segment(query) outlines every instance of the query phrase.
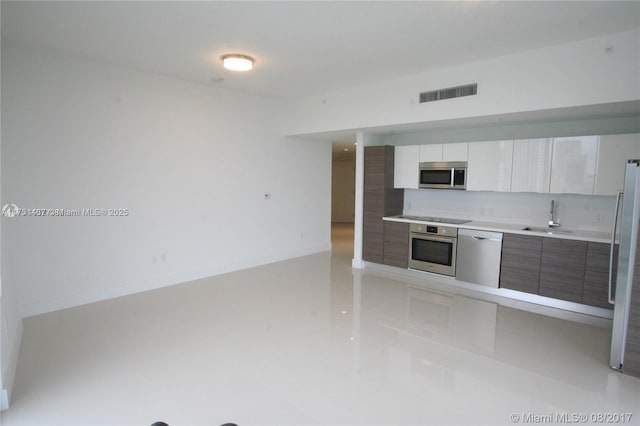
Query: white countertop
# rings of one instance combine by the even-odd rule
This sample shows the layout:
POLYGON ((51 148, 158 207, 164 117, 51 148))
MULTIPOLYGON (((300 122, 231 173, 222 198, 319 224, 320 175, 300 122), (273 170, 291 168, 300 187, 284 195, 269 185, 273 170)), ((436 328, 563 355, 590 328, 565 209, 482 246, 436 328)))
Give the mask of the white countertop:
POLYGON ((550 234, 541 232, 527 231, 522 229, 530 225, 524 224, 517 224, 497 223, 478 221, 473 221, 462 224, 447 224, 439 222, 431 222, 405 218, 402 217, 403 215, 384 217, 383 220, 396 222, 428 224, 487 231, 500 232, 533 236, 539 236, 543 237, 595 242, 611 244, 611 234, 607 232, 588 231, 584 230, 559 227, 560 231, 572 231, 568 234, 564 233, 550 234))

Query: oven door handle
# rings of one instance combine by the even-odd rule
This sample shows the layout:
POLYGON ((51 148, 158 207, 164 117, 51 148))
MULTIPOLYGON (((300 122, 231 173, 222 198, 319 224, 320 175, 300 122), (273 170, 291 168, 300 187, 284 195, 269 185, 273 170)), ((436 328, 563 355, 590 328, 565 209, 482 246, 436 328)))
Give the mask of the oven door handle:
POLYGON ((449 237, 433 236, 422 234, 418 234, 412 233, 410 238, 414 238, 422 240, 435 241, 442 242, 453 243, 458 239, 454 237, 449 237))

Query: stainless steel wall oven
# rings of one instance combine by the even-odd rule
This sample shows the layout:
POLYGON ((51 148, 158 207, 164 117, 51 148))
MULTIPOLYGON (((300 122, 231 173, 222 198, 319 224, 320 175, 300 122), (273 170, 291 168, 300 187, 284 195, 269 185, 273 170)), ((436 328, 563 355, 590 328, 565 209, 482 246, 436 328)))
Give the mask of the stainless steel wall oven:
POLYGON ((450 276, 455 276, 456 268, 457 232, 457 228, 451 227, 412 223, 410 226, 409 247, 409 268, 429 272, 450 276))

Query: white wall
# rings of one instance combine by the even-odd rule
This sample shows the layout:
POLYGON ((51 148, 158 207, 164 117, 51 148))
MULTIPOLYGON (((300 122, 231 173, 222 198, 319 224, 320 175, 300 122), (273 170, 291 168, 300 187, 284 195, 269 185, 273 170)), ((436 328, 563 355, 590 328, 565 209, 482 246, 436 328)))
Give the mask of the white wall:
POLYGON ((332 164, 332 222, 346 222, 353 223, 354 219, 355 205, 355 155, 349 159, 334 160, 332 164))
POLYGON ((445 68, 377 83, 301 98, 292 103, 286 130, 288 134, 308 134, 349 129, 370 129, 375 127, 504 114, 628 101, 640 99, 640 30, 626 32, 445 68), (475 96, 422 104, 417 103, 419 92, 470 83, 478 82, 478 94, 475 96), (614 47, 611 54, 604 53, 606 47, 614 47))
POLYGON ((12 202, 23 208, 128 208, 129 217, 21 217, 5 225, 6 238, 12 252, 11 264, 22 315, 26 316, 203 277, 330 248, 330 195, 331 144, 280 136, 286 111, 280 102, 163 77, 50 54, 2 46, 3 172, 3 203, 12 202), (263 201, 263 192, 271 192, 271 200, 263 201))
MULTIPOLYGON (((23 323, 18 313, 18 301, 13 278, 8 260, 12 249, 8 244, 6 232, 2 232, 4 228, 11 219, 0 216, 0 315, 1 319, 0 334, 0 355, 1 359, 0 374, 0 409, 4 410, 8 408, 10 402, 17 365, 17 360, 22 338, 23 323)), ((6 168, 4 162, 5 156, 2 155, 2 133, 0 137, 0 206, 4 206, 2 194, 3 185, 6 181, 5 176, 6 168)), ((2 91, 5 87, 1 83, 0 88, 0 99, 2 91)), ((1 65, 0 67, 0 83, 2 80, 1 65)), ((0 123, 2 123, 1 110, 0 107, 0 123)))
MULTIPOLYGON (((1 346, 1 384, 0 405, 2 410, 8 408, 11 396, 17 365, 18 356, 22 337, 23 324, 18 312, 18 302, 16 293, 14 283, 7 267, 5 254, 9 249, 3 237, 2 244, 2 272, 1 270, 2 281, 1 286, 2 290, 2 294, 0 298, 2 327, 0 332, 1 346)), ((3 221, 8 220, 3 218, 3 221)))

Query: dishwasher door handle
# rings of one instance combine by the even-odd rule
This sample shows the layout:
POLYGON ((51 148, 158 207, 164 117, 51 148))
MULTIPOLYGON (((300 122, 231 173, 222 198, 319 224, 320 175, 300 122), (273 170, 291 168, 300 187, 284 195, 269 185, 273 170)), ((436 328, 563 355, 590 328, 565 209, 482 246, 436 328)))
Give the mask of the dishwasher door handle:
POLYGON ((496 241, 500 242, 503 240, 499 238, 483 237, 476 236, 472 236, 470 237, 477 241, 496 241))

